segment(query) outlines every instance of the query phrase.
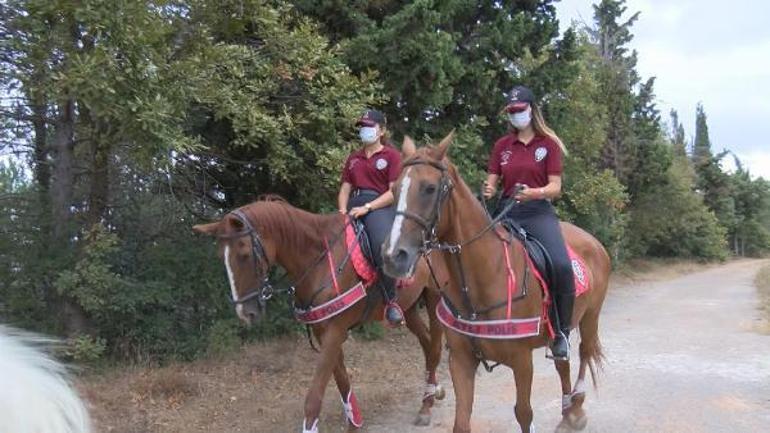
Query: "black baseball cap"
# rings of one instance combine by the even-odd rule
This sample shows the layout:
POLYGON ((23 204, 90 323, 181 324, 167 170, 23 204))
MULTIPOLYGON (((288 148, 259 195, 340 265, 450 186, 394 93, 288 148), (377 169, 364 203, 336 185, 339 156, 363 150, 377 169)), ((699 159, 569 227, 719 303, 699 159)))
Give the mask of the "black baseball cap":
POLYGON ((382 125, 386 125, 386 120, 385 115, 381 112, 377 110, 371 109, 367 109, 363 114, 356 122, 355 126, 373 126, 376 124, 382 125))
POLYGON ((519 85, 521 86, 516 86, 508 93, 505 111, 509 113, 513 113, 523 111, 531 104, 534 102, 534 94, 529 88, 519 85))

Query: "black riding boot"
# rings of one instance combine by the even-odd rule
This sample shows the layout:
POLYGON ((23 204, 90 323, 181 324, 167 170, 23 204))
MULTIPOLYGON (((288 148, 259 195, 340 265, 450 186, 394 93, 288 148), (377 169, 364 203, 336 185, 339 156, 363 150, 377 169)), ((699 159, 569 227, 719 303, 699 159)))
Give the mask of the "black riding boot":
POLYGON ((569 361, 570 352, 569 335, 575 295, 571 294, 559 294, 554 296, 552 305, 550 310, 552 323, 554 330, 555 336, 550 346, 552 358, 556 360, 560 360, 569 361))
POLYGON ((404 320, 403 312, 399 305, 396 302, 396 280, 393 278, 381 273, 380 276, 381 285, 385 302, 385 318, 391 326, 398 326, 402 324, 404 320))

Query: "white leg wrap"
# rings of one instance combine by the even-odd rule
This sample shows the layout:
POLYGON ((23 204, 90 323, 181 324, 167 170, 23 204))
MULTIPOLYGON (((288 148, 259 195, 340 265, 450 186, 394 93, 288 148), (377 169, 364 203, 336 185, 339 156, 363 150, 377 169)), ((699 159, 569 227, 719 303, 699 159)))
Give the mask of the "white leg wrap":
POLYGON ((426 383, 425 386, 424 390, 423 399, 424 400, 435 395, 438 389, 438 385, 436 384, 426 383))
POLYGON ((586 392, 585 387, 585 381, 581 379, 579 379, 575 384, 573 392, 573 394, 579 394, 584 393, 586 392))
POLYGON ((303 433, 317 433, 319 432, 318 427, 318 419, 317 419, 313 421, 312 426, 308 430, 305 419, 304 421, 303 419, 303 433))
POLYGON ((564 394, 562 397, 562 411, 564 411, 568 409, 572 406, 572 398, 573 394, 564 394))

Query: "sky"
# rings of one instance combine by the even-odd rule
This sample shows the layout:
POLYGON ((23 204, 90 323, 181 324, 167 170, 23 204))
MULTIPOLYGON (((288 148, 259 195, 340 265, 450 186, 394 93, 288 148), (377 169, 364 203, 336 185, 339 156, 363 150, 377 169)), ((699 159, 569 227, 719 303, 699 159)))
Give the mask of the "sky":
MULTIPOLYGON (((670 109, 677 109, 689 139, 695 135, 695 112, 697 103, 702 101, 706 113, 713 153, 728 149, 736 154, 753 175, 770 179, 770 0, 735 0, 731 2, 708 0, 626 0, 626 18, 638 11, 642 13, 632 28, 634 39, 630 45, 638 51, 638 71, 644 79, 656 76, 655 89, 662 117, 667 120, 670 109)), ((591 24, 593 16, 592 0, 561 0, 555 7, 563 29, 574 20, 591 24)), ((729 157, 723 166, 729 170, 734 166, 729 157)))

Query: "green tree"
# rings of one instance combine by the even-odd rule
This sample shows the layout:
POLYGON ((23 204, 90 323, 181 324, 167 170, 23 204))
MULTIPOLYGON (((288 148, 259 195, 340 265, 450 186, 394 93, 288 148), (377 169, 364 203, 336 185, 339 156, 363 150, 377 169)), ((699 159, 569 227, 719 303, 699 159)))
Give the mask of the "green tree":
POLYGON ((714 156, 712 152, 705 109, 701 103, 696 108, 696 130, 692 158, 697 176, 696 189, 703 197, 705 203, 716 215, 721 224, 730 232, 734 230, 738 219, 729 176, 721 169, 721 161, 728 154, 727 150, 714 156))
POLYGON ((369 74, 354 75, 313 24, 287 4, 264 1, 110 2, 100 0, 51 2, 13 0, 0 4, 0 87, 17 102, 1 112, 2 125, 17 133, 0 135, 2 149, 25 154, 33 175, 26 197, 41 192, 40 210, 29 199, 14 207, 2 207, 4 221, 24 215, 24 224, 16 224, 12 232, 0 232, 0 258, 13 274, 12 283, 2 287, 10 320, 36 324, 73 334, 87 332, 106 339, 110 353, 136 358, 196 354, 209 340, 200 330, 233 316, 222 295, 221 266, 210 247, 190 233, 191 223, 249 201, 265 191, 281 192, 303 205, 317 209, 329 201, 352 136, 352 122, 364 106, 378 102, 377 85, 369 74))

